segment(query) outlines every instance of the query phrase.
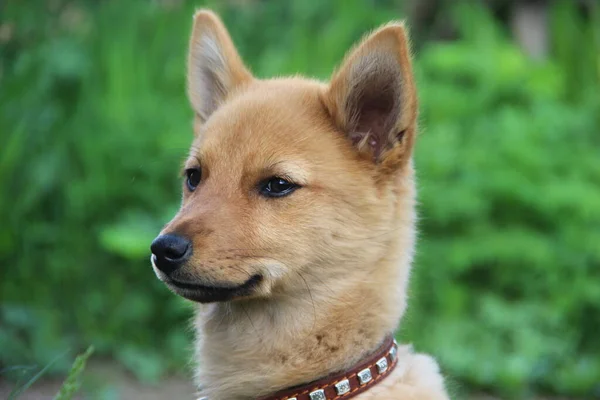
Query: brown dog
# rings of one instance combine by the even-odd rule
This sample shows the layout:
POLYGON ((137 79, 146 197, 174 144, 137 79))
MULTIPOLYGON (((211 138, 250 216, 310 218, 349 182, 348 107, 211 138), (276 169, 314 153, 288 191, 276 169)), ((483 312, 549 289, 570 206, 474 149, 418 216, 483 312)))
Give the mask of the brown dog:
MULTIPOLYGON (((197 303, 197 378, 201 395, 213 400, 254 399, 351 369, 378 349, 386 337, 395 331, 405 310, 408 279, 415 238, 415 185, 411 158, 417 129, 417 101, 407 37, 402 23, 390 23, 370 35, 349 53, 329 84, 301 78, 255 79, 243 64, 222 22, 211 11, 198 11, 195 18, 189 53, 188 94, 195 113, 195 136, 184 170, 183 199, 180 211, 152 244, 153 264, 157 276, 177 294, 197 303)), ((335 399, 448 399, 436 362, 428 356, 413 353, 407 346, 399 348, 393 371, 365 390, 339 395, 335 399)), ((326 392, 314 394, 308 390, 302 395, 312 399, 332 398, 326 392)))

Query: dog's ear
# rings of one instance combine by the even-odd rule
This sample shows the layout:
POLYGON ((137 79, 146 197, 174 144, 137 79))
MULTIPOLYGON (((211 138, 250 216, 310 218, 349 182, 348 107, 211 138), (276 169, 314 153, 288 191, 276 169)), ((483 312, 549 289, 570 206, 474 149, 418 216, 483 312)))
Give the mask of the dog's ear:
POLYGON ((417 100, 412 71, 408 38, 402 23, 392 23, 381 28, 370 35, 349 52, 341 66, 334 74, 325 96, 325 103, 337 125, 357 147, 358 151, 371 157, 376 162, 397 165, 410 158, 416 128, 417 114, 417 100))
POLYGON ((193 108, 202 122, 206 121, 210 116, 227 98, 234 91, 242 85, 252 80, 252 75, 245 67, 225 27, 217 15, 207 10, 199 10, 194 17, 194 24, 189 46, 188 73, 187 81, 188 85, 188 96, 193 108))

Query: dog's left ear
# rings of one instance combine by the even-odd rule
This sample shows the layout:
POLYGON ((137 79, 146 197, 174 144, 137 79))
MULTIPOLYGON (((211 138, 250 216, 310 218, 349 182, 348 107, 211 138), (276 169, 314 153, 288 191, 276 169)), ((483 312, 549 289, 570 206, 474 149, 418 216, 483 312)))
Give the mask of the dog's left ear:
POLYGON ((188 71, 188 96, 192 106, 203 124, 215 110, 237 89, 254 78, 244 65, 224 25, 218 16, 209 10, 199 10, 194 17, 194 24, 189 46, 188 71))
POLYGON ((408 40, 403 24, 393 23, 381 28, 362 41, 356 48, 349 52, 341 66, 332 77, 331 83, 325 95, 325 103, 337 125, 355 145, 360 153, 370 156, 375 162, 395 166, 401 165, 410 158, 416 129, 417 113, 417 97, 413 78, 408 40))

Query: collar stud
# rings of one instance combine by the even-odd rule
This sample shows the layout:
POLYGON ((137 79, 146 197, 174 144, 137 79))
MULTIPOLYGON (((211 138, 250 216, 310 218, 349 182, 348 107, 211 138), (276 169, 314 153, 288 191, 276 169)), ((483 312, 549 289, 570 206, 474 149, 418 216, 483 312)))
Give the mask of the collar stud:
POLYGON ((320 389, 314 391, 309 394, 310 400, 327 400, 324 390, 320 389))
POLYGON ((350 392, 351 389, 350 384, 348 379, 345 379, 335 384, 335 387, 337 395, 342 395, 350 392))

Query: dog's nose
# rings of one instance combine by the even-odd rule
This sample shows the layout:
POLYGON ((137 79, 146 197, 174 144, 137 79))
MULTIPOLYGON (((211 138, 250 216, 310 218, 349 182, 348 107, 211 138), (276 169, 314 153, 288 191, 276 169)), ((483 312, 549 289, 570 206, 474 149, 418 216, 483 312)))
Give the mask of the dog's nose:
POLYGON ((192 245, 189 239, 175 234, 165 234, 157 237, 151 244, 151 251, 154 256, 154 263, 162 272, 169 274, 178 268, 190 257, 192 249, 192 245))

